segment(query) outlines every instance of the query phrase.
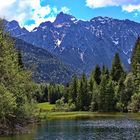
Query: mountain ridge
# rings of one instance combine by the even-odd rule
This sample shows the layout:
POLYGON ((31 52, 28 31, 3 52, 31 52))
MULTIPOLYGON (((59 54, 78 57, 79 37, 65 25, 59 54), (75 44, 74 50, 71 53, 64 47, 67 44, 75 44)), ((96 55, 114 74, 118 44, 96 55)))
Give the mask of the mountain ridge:
POLYGON ((56 20, 52 23, 48 21, 40 24, 40 25, 30 32, 23 33, 26 31, 19 30, 21 31, 13 30, 9 30, 13 36, 23 40, 33 45, 38 46, 47 50, 51 53, 55 55, 64 62, 74 67, 79 71, 89 73, 93 68, 97 64, 101 65, 99 66, 105 65, 110 68, 112 59, 117 51, 119 53, 124 66, 127 70, 129 68, 130 60, 131 55, 133 47, 137 38, 140 34, 140 24, 133 21, 127 20, 123 20, 115 19, 107 17, 95 17, 88 21, 77 20, 75 17, 61 12, 61 13, 57 15, 56 20), (18 34, 21 32, 21 35, 18 34))
POLYGON ((22 56, 22 60, 24 65, 24 68, 32 72, 33 75, 32 76, 33 80, 39 83, 47 83, 45 82, 54 83, 61 83, 65 84, 65 83, 69 82, 74 73, 77 73, 71 67, 65 64, 61 61, 58 58, 42 48, 36 47, 31 44, 28 43, 20 39, 14 39, 15 41, 15 48, 20 52, 22 56))

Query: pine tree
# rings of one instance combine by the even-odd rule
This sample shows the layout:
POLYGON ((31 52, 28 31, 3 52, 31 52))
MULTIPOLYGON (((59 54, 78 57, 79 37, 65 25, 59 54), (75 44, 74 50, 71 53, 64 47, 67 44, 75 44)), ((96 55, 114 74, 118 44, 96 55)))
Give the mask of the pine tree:
POLYGON ((99 89, 99 85, 98 85, 95 83, 94 83, 92 91, 92 95, 91 99, 90 110, 93 111, 98 111, 98 107, 99 95, 99 91, 100 93, 99 89))
POLYGON ((99 111, 105 111, 106 105, 105 107, 105 102, 106 98, 105 100, 106 96, 106 92, 107 80, 105 75, 102 75, 101 77, 101 81, 100 86, 98 98, 98 107, 99 111))
POLYGON ((117 102, 118 100, 117 105, 117 109, 122 112, 123 112, 127 110, 127 105, 126 107, 124 103, 125 101, 125 95, 126 97, 125 92, 125 88, 124 81, 124 77, 121 77, 118 83, 116 92, 117 98, 117 102))
POLYGON ((101 76, 100 78, 101 74, 101 71, 99 65, 96 65, 94 73, 94 78, 95 82, 99 85, 101 81, 101 76))
POLYGON ((56 101, 61 98, 60 93, 59 87, 58 86, 54 84, 50 84, 48 88, 48 100, 50 104, 55 104, 56 101))
POLYGON ((136 40, 135 46, 132 53, 131 64, 131 69, 133 73, 133 74, 137 75, 135 74, 140 73, 140 37, 138 37, 137 42, 136 40))
POLYGON ((82 74, 82 76, 79 83, 79 87, 77 97, 76 103, 77 101, 77 106, 78 110, 88 110, 89 108, 90 102, 90 98, 88 89, 88 85, 87 80, 85 74, 82 74))
POLYGON ((76 76, 74 76, 72 82, 70 86, 70 90, 69 97, 70 98, 72 103, 75 103, 76 101, 78 89, 78 80, 76 76))
POLYGON ((19 66, 22 70, 24 67, 24 65, 22 59, 22 55, 20 50, 18 50, 18 60, 19 66))
POLYGON ((116 81, 117 82, 118 82, 122 75, 126 74, 125 73, 122 66, 119 55, 120 54, 116 53, 113 60, 112 65, 111 74, 112 80, 116 81))
POLYGON ((94 81, 94 71, 90 74, 89 81, 89 91, 93 92, 91 91, 93 91, 94 81))
POLYGON ((133 91, 138 93, 139 88, 138 88, 140 84, 140 38, 139 36, 136 42, 135 46, 132 53, 131 64, 131 69, 135 79, 134 80, 135 87, 135 91, 133 91))
POLYGON ((115 110, 116 101, 115 98, 115 91, 113 81, 110 79, 106 87, 105 94, 105 102, 104 107, 105 105, 105 110, 103 111, 110 112, 115 110))
POLYGON ((44 92, 42 99, 43 97, 42 101, 43 99, 43 102, 47 102, 48 100, 48 86, 46 85, 45 85, 43 93, 44 92))

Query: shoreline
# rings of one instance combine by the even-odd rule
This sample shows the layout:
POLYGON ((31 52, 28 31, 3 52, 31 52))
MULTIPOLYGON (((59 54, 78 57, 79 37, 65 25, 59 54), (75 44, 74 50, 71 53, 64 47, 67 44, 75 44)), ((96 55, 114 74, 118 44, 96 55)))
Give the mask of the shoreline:
POLYGON ((2 127, 1 125, 0 130, 0 137, 5 136, 9 136, 26 134, 31 133, 32 130, 29 128, 31 128, 30 126, 39 124, 44 122, 48 120, 80 120, 85 120, 89 119, 93 120, 102 119, 127 119, 140 121, 140 113, 129 113, 111 112, 102 113, 100 112, 93 112, 83 111, 65 112, 54 112, 51 111, 47 112, 41 112, 38 117, 38 120, 27 123, 27 125, 23 124, 25 125, 18 124, 14 126, 16 127, 12 130, 11 128, 2 127))
POLYGON ((126 119, 124 118, 135 120, 140 120, 140 113, 128 113, 112 112, 105 112, 107 113, 96 112, 80 111, 76 111, 72 112, 44 112, 40 113, 40 117, 39 115, 40 120, 49 120, 53 119, 53 120, 57 119, 55 120, 61 119, 59 120, 66 119, 112 119, 110 118, 115 119, 113 118, 118 119, 124 119, 122 118, 126 119))
POLYGON ((0 125, 0 137, 5 136, 10 136, 23 134, 27 134, 31 132, 30 126, 35 125, 33 124, 37 124, 38 120, 34 119, 33 121, 33 119, 29 121, 24 123, 18 123, 16 124, 12 127, 11 127, 7 125, 3 126, 4 125, 0 125))

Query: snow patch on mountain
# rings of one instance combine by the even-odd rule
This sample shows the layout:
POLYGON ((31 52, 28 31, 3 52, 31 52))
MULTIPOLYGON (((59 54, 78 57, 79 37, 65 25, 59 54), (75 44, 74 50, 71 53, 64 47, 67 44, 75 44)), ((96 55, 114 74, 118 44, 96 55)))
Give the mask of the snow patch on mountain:
POLYGON ((127 60, 130 65, 131 63, 131 59, 130 58, 127 60))
POLYGON ((81 52, 80 54, 80 58, 82 61, 83 63, 84 61, 84 52, 81 52))
POLYGON ((115 41, 114 39, 113 43, 116 45, 120 44, 119 43, 119 41, 115 41))
POLYGON ((62 41, 58 39, 57 38, 56 45, 59 47, 60 46, 62 41))

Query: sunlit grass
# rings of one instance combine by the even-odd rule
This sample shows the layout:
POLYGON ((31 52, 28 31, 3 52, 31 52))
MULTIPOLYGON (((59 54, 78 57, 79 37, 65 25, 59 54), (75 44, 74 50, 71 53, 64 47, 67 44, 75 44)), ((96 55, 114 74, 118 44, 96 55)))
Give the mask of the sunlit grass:
POLYGON ((107 113, 93 112, 83 111, 67 112, 59 112, 55 110, 55 113, 54 111, 55 105, 50 104, 47 102, 45 103, 41 103, 37 104, 38 111, 37 114, 38 115, 40 119, 106 119, 110 118, 111 120, 111 118, 116 119, 114 118, 119 119, 126 118, 131 119, 140 120, 140 113, 109 113, 111 112, 107 113))
POLYGON ((126 118, 131 119, 140 120, 140 113, 103 113, 87 112, 52 112, 44 113, 44 112, 40 114, 41 116, 41 118, 50 119, 121 119, 126 118))
POLYGON ((45 103, 39 103, 37 104, 37 108, 42 110, 51 111, 53 108, 54 110, 55 105, 51 104, 47 102, 45 103))

